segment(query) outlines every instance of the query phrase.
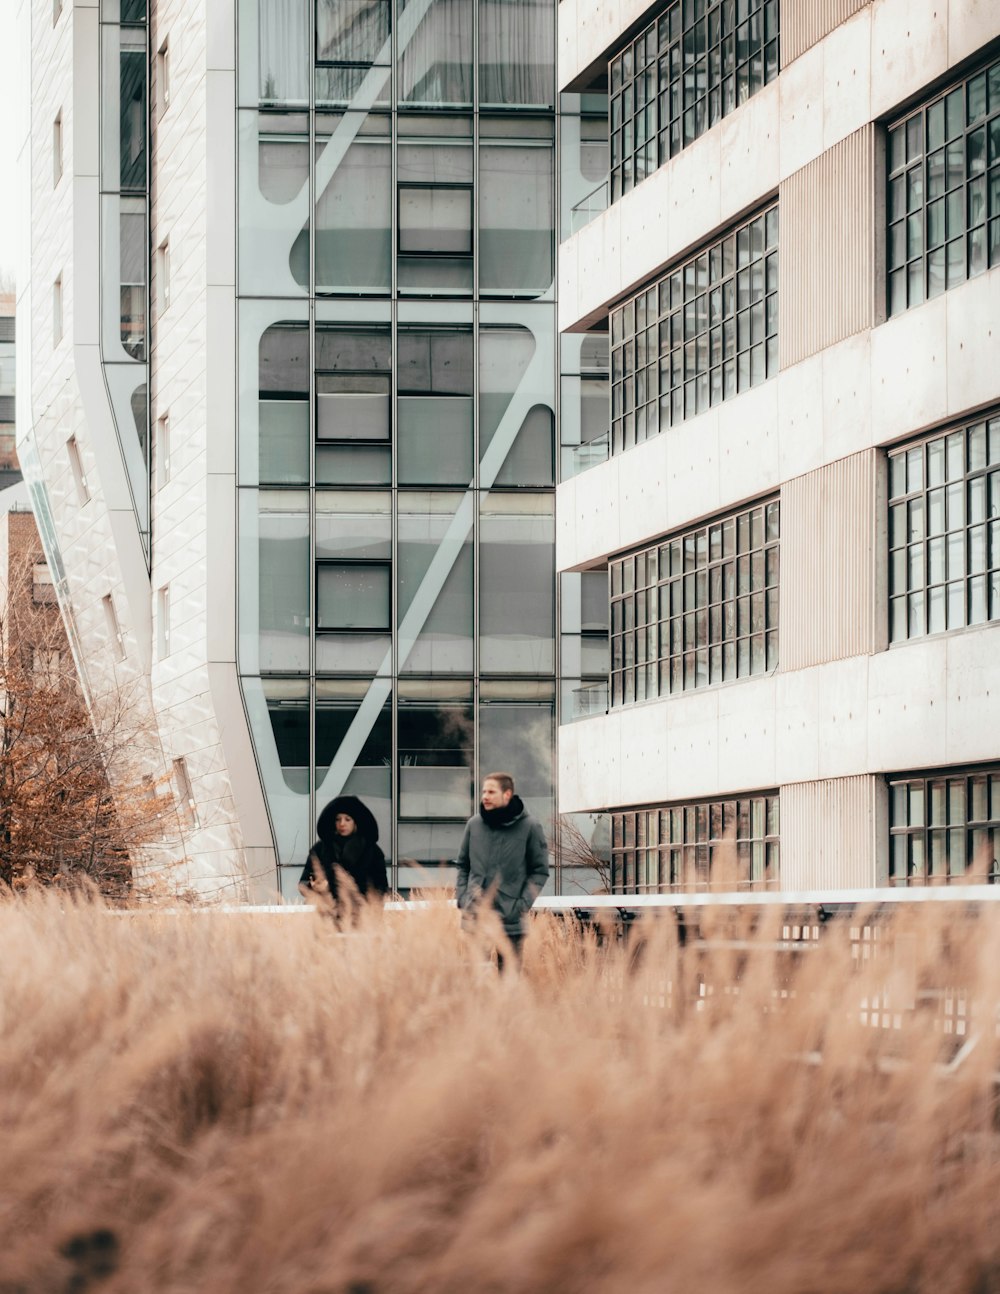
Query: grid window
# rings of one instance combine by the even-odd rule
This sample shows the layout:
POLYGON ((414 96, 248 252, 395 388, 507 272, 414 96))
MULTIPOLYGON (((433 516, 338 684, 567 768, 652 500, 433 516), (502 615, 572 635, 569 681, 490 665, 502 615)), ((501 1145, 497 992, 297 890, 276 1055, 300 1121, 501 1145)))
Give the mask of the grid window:
POLYGON ((906 116, 888 129, 887 255, 888 277, 888 311, 893 315, 920 304, 1000 263, 1000 59, 906 116))
POLYGON ((611 563, 611 705, 623 705, 767 672, 777 666, 779 603, 779 503, 774 500, 665 539, 661 544, 611 563))
POLYGON ((621 452, 774 376, 778 369, 778 209, 776 203, 663 277, 611 313, 612 380, 611 395, 612 454, 621 452))
POLYGON ((931 882, 940 884, 973 876, 992 883, 1000 882, 1000 766, 995 765, 953 773, 939 773, 889 779, 890 807, 890 841, 889 884, 898 886, 931 882))
POLYGON ((889 454, 889 575, 890 641, 896 642, 1000 619, 1000 414, 899 449, 889 454))
POLYGON ((676 0, 610 64, 611 200, 616 200, 779 75, 779 0, 676 0))
POLYGON ((767 889, 779 887, 779 797, 776 792, 739 798, 639 810, 612 814, 612 893, 653 893, 692 889, 767 889))

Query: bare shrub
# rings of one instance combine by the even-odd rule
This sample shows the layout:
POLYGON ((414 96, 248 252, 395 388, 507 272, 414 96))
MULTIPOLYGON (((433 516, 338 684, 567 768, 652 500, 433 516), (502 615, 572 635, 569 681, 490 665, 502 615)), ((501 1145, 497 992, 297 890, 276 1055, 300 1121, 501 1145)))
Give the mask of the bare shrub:
POLYGON ((0 906, 5 978, 0 1043, 0 1123, 5 1137, 0 1192, 0 1290, 188 1291, 405 1294, 527 1291, 756 1294, 980 1294, 997 1289, 1000 1258, 997 1080, 998 924, 993 912, 902 915, 863 949, 846 921, 793 951, 777 917, 730 914, 688 926, 683 944, 673 919, 653 921, 630 949, 542 913, 534 921, 522 975, 498 977, 443 904, 407 913, 365 911, 356 933, 340 934, 312 913, 280 917, 151 911, 125 916, 47 894, 0 906))
MULTIPOLYGON (((151 740, 150 725, 143 715, 138 683, 112 687, 103 694, 96 709, 85 704, 55 597, 40 599, 34 573, 42 560, 33 521, 27 516, 29 541, 0 574, 0 884, 17 890, 56 883, 62 887, 93 884, 108 898, 124 901, 134 894, 133 863, 142 859, 144 848, 176 831, 177 813, 165 776, 158 779, 148 771, 156 764, 145 756, 151 740)), ((172 869, 161 864, 157 876, 169 879, 172 869)))

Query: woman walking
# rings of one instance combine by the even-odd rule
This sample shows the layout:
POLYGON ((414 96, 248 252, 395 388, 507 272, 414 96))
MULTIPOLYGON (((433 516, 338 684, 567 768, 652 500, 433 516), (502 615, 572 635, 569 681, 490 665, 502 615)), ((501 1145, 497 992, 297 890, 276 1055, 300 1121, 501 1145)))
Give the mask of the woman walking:
POLYGON ((322 810, 317 822, 318 840, 313 844, 299 883, 299 890, 308 898, 318 895, 323 896, 323 904, 341 912, 352 909, 358 899, 363 901, 375 895, 383 896, 389 891, 384 856, 378 844, 378 825, 371 811, 356 796, 344 795, 335 798, 322 810))

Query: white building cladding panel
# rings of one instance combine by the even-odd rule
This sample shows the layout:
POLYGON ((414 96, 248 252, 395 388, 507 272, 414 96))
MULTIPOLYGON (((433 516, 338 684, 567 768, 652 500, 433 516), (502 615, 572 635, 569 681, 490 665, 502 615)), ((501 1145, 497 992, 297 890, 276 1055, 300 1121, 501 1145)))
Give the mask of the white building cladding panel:
POLYGON ((783 63, 787 65, 871 2, 871 0, 784 0, 782 7, 782 26, 781 49, 783 63))
MULTIPOLYGON (((198 237, 192 238, 179 289, 188 291, 183 329, 153 328, 152 383, 167 404, 173 387, 183 435, 183 496, 158 502, 158 549, 149 567, 149 415, 145 372, 133 383, 129 366, 143 369, 150 339, 145 276, 147 233, 146 7, 132 1, 118 6, 68 6, 53 20, 51 5, 24 5, 23 22, 32 35, 30 102, 60 93, 64 166, 51 201, 51 134, 33 108, 28 147, 34 184, 26 257, 18 276, 26 311, 49 295, 41 289, 58 273, 62 280, 66 338, 52 354, 50 324, 34 313, 30 420, 21 425, 27 456, 37 463, 36 499, 52 520, 45 533, 65 573, 59 596, 96 711, 106 696, 129 689, 152 775, 158 776, 178 757, 186 760, 199 825, 159 850, 159 860, 185 864, 175 875, 208 895, 247 895, 244 844, 253 838, 255 773, 230 650, 230 696, 210 676, 206 654, 206 532, 212 529, 214 567, 234 569, 233 532, 224 527, 224 510, 211 522, 193 518, 188 503, 205 499, 206 414, 198 377, 215 359, 212 341, 189 329, 203 309, 205 225, 232 222, 231 207, 205 208, 203 176, 224 167, 225 155, 208 158, 205 139, 203 11, 184 6, 187 57, 175 90, 181 104, 176 127, 185 158, 179 167, 165 117, 157 141, 160 197, 181 204, 198 237), (154 665, 151 659, 154 591, 177 577, 170 656, 154 665), (66 443, 70 436, 86 477, 88 499, 80 492, 66 443), (107 598, 116 611, 121 645, 108 633, 107 598), (241 825, 231 789, 234 769, 241 775, 241 825), (183 381, 167 360, 174 354, 181 362, 183 381), (239 729, 247 758, 238 765, 239 729)), ((255 858, 271 844, 258 789, 260 834, 255 858)), ((234 639, 234 610, 230 599, 228 631, 214 636, 234 639)), ((169 5, 160 5, 151 17, 169 22, 169 5)), ((229 65, 232 70, 235 35, 230 12, 229 65)), ((225 617, 225 599, 216 600, 214 611, 225 617)), ((264 884, 273 893, 273 869, 264 884)))
POLYGON ((851 777, 787 784, 780 788, 781 816, 781 886, 786 890, 866 888, 886 883, 887 828, 885 779, 861 774, 851 777))
POLYGON ((878 451, 868 450, 784 483, 781 490, 782 543, 780 668, 785 671, 885 648, 887 613, 884 582, 878 573, 885 568, 884 463, 878 451))
POLYGON ((874 276, 877 214, 875 201, 876 127, 870 124, 846 138, 782 182, 778 190, 782 220, 780 255, 782 284, 779 327, 782 368, 786 368, 856 332, 872 326, 878 292, 874 276))

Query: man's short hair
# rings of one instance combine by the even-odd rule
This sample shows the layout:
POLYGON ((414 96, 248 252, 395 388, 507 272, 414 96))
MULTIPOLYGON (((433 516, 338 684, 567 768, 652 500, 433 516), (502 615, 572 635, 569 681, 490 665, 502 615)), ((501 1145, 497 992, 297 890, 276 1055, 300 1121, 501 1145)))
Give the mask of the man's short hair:
POLYGON ((510 792, 513 793, 515 788, 514 779, 510 772, 501 771, 484 774, 483 781, 491 780, 497 783, 502 793, 510 792))

